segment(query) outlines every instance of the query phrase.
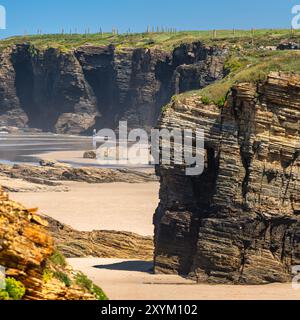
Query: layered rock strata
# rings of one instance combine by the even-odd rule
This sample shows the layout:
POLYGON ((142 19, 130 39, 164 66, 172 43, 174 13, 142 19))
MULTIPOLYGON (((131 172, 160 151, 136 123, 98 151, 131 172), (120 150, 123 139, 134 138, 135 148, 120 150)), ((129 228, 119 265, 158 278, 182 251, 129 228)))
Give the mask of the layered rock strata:
POLYGON ((171 53, 158 49, 132 48, 121 48, 110 45, 105 47, 85 46, 69 52, 63 52, 53 48, 40 50, 29 44, 21 44, 5 49, 0 56, 0 126, 7 126, 23 128, 28 127, 61 133, 70 133, 74 134, 91 132, 94 128, 100 129, 104 127, 117 128, 119 120, 128 120, 130 127, 152 127, 156 122, 161 110, 162 106, 168 102, 173 94, 203 87, 224 76, 224 63, 228 49, 222 48, 205 46, 199 42, 180 46, 171 53))
POLYGON ((86 232, 82 231, 78 231, 49 217, 42 216, 43 219, 47 220, 49 224, 47 228, 51 234, 58 249, 65 257, 70 258, 97 257, 102 258, 125 259, 131 259, 152 261, 153 257, 153 238, 151 237, 142 236, 129 232, 107 231, 106 230, 86 232))
MULTIPOLYGON (((10 200, 7 194, 0 189, 0 265, 5 267, 6 277, 12 277, 23 283, 26 289, 26 294, 24 299, 29 300, 95 300, 95 296, 91 294, 86 290, 74 284, 67 285, 53 277, 45 280, 45 272, 48 260, 54 252, 54 243, 52 238, 46 229, 48 222, 37 215, 37 209, 28 209, 17 203, 10 200)), ((71 278, 73 271, 65 265, 63 272, 65 276, 71 278)))
POLYGON ((158 181, 154 171, 146 172, 128 169, 111 169, 87 167, 78 168, 74 167, 75 168, 59 163, 55 163, 53 167, 51 163, 49 163, 45 166, 35 166, 18 164, 14 165, 8 165, 0 164, 0 177, 2 176, 14 179, 22 179, 31 183, 55 187, 58 186, 62 186, 62 181, 70 181, 92 183, 112 183, 116 182, 139 183, 158 181))
POLYGON ((285 282, 291 280, 292 266, 300 265, 300 76, 291 74, 271 73, 266 81, 257 85, 246 83, 242 83, 233 87, 224 107, 220 108, 212 104, 204 105, 197 94, 179 96, 169 107, 160 120, 159 128, 202 128, 205 132, 205 170, 201 176, 185 176, 185 168, 174 165, 168 166, 161 165, 156 168, 161 180, 160 203, 154 218, 155 228, 155 272, 160 273, 176 273, 190 276, 201 282, 262 284, 272 282, 285 282))

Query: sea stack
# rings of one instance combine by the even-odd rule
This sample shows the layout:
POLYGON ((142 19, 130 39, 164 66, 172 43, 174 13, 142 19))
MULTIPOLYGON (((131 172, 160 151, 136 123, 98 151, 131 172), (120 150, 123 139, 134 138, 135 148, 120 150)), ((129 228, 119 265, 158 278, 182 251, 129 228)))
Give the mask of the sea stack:
POLYGON ((198 95, 182 95, 173 100, 159 122, 159 128, 180 127, 201 128, 205 130, 206 161, 204 174, 198 176, 186 176, 184 169, 174 165, 156 167, 161 180, 160 203, 154 218, 155 228, 155 273, 162 273, 187 275, 201 282, 226 283, 259 284, 291 281, 292 267, 300 264, 300 89, 300 77, 294 74, 274 72, 268 76, 267 80, 257 84, 243 83, 233 86, 223 107, 219 107, 212 103, 204 104, 198 95))

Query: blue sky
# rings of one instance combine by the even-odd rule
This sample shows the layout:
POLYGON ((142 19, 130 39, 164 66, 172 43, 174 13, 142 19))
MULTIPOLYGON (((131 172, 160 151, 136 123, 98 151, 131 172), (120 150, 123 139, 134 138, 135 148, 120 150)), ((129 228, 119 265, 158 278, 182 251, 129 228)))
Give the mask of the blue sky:
POLYGON ((43 33, 56 33, 63 28, 67 31, 71 29, 83 32, 88 28, 93 32, 97 32, 101 26, 104 31, 110 31, 114 26, 122 32, 126 32, 129 28, 133 31, 138 32, 145 31, 147 25, 174 27, 180 30, 228 29, 235 28, 248 29, 252 27, 259 28, 290 28, 292 18, 291 9, 293 5, 300 4, 300 0, 222 0, 104 0, 86 0, 82 1, 76 0, 0 0, 0 4, 6 6, 7 16, 7 30, 0 30, 0 38, 15 35, 20 35, 26 33, 36 33, 37 29, 41 29, 43 33))

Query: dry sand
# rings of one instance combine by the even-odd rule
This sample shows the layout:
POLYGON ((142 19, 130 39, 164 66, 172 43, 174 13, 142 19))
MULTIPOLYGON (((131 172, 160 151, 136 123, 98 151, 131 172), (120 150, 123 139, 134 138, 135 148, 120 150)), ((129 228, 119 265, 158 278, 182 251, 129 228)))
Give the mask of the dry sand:
POLYGON ((63 184, 69 187, 70 192, 35 192, 11 193, 11 198, 29 207, 38 207, 41 213, 45 214, 80 231, 105 230, 128 231, 147 236, 153 235, 153 227, 152 222, 154 213, 158 203, 158 198, 159 182, 154 182, 135 184, 123 183, 101 184, 91 184, 72 182, 68 182, 63 184))
MULTIPOLYGON (((105 230, 131 231, 143 235, 153 235, 152 217, 158 202, 158 195, 159 183, 130 184, 124 183, 102 184, 93 185, 84 183, 68 182, 69 192, 36 192, 12 193, 10 197, 30 207, 39 207, 43 213, 82 231, 105 230)), ((124 299, 135 300, 147 299, 152 300, 186 299, 205 300, 223 300, 228 299, 232 300, 239 299, 245 300, 288 299, 300 300, 300 290, 293 290, 291 284, 275 284, 260 286, 197 285, 193 282, 177 276, 154 275, 149 272, 152 266, 151 262, 93 258, 87 259, 69 259, 70 264, 77 270, 84 272, 97 284, 102 287, 111 300, 120 300, 124 299)))
POLYGON ((300 300, 300 289, 296 290, 292 288, 291 284, 274 284, 259 286, 208 285, 199 285, 178 276, 156 275, 149 273, 152 264, 148 262, 111 259, 98 259, 89 258, 85 259, 68 259, 69 263, 76 269, 82 271, 104 290, 111 300, 205 300, 276 300, 280 299, 285 300, 300 300))

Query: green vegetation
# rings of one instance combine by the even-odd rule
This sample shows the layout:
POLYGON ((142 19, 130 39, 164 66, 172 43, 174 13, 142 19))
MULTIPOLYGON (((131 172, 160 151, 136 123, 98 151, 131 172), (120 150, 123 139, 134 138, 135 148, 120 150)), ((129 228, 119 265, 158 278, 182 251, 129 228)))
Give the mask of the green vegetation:
MULTIPOLYGON (((186 93, 183 95, 196 94, 200 96, 204 104, 214 103, 221 106, 225 101, 228 91, 235 83, 244 82, 255 82, 264 80, 270 71, 287 71, 300 72, 300 56, 299 52, 293 51, 270 51, 265 47, 272 46, 277 46, 282 40, 300 42, 300 30, 282 29, 262 29, 258 30, 217 30, 203 31, 157 32, 119 34, 116 32, 111 33, 85 34, 52 34, 11 37, 0 41, 0 51, 8 46, 20 43, 27 43, 31 45, 30 49, 31 55, 37 55, 39 50, 44 50, 48 48, 56 48, 62 52, 68 52, 84 45, 114 45, 119 53, 128 47, 141 48, 158 48, 166 51, 170 51, 176 47, 183 43, 190 43, 196 41, 201 41, 208 45, 216 45, 221 46, 226 45, 230 50, 231 56, 226 62, 225 67, 225 71, 227 75, 224 79, 213 84, 201 90, 186 93)), ((168 106, 162 109, 165 113, 168 106)))
POLYGON ((0 300, 21 300, 25 294, 26 290, 25 286, 19 281, 18 281, 13 278, 7 278, 5 282, 6 286, 5 290, 0 290, 0 300))
POLYGON ((226 98, 227 97, 223 96, 221 97, 216 101, 216 105, 220 107, 224 106, 224 105, 226 101, 226 98))
POLYGON ((72 281, 64 270, 67 265, 65 258, 60 252, 56 250, 50 258, 48 259, 46 268, 45 269, 43 275, 43 281, 46 283, 52 280, 54 278, 53 277, 64 283, 68 288, 72 285, 72 281))
POLYGON ((61 266, 64 267, 67 265, 65 258, 59 251, 55 251, 53 255, 49 258, 49 261, 55 265, 61 266))
POLYGON ((62 282, 67 286, 65 287, 70 287, 72 284, 72 282, 68 275, 65 272, 61 271, 55 271, 54 273, 53 271, 53 276, 57 279, 62 282))
POLYGON ((168 110, 170 106, 168 105, 164 105, 166 106, 163 106, 162 110, 162 114, 165 114, 168 110))
POLYGON ((225 72, 227 73, 231 73, 236 72, 243 66, 240 60, 235 56, 227 60, 224 66, 225 72))
POLYGON ((211 102, 210 98, 209 98, 206 96, 202 96, 201 99, 203 104, 205 105, 209 105, 211 102))
POLYGON ((0 290, 0 301, 3 300, 9 300, 11 299, 7 291, 5 290, 0 290))
POLYGON ((127 47, 141 47, 148 48, 159 47, 168 51, 183 43, 198 41, 202 41, 208 44, 216 44, 221 45, 226 43, 233 46, 240 45, 250 48, 254 46, 264 45, 269 46, 276 44, 283 39, 299 40, 300 36, 300 31, 298 30, 280 29, 264 29, 260 30, 227 30, 205 31, 158 32, 123 34, 103 33, 93 34, 52 34, 11 37, 0 41, 0 49, 14 44, 23 43, 29 43, 39 49, 46 49, 50 47, 60 49, 63 53, 87 44, 94 45, 115 45, 120 50, 127 47))
POLYGON ((236 52, 232 52, 225 65, 225 68, 228 74, 225 78, 210 85, 200 90, 192 91, 185 93, 179 96, 198 95, 204 104, 213 103, 221 107, 225 103, 227 94, 232 86, 238 83, 246 82, 255 83, 265 80, 270 72, 274 71, 278 71, 300 73, 300 51, 270 51, 256 50, 250 49, 252 50, 241 50, 236 52))
POLYGON ((33 57, 37 56, 38 54, 38 52, 34 45, 30 45, 29 50, 30 55, 33 57))
MULTIPOLYGON (((67 52, 84 45, 114 45, 117 51, 121 52, 126 48, 130 47, 139 48, 159 48, 163 50, 170 51, 182 43, 188 43, 196 41, 201 41, 209 45, 227 46, 230 50, 230 56, 225 64, 225 71, 227 75, 224 79, 213 84, 201 90, 186 93, 183 95, 196 94, 201 96, 204 104, 214 103, 218 105, 224 104, 228 91, 235 83, 244 82, 255 82, 264 80, 270 71, 287 71, 300 72, 300 56, 299 52, 293 51, 270 51, 265 47, 277 45, 283 40, 300 42, 300 30, 280 29, 262 29, 260 30, 225 30, 207 31, 155 32, 123 34, 112 33, 84 34, 53 34, 11 37, 0 41, 0 50, 8 46, 19 43, 30 43, 30 51, 32 55, 38 55, 38 49, 43 50, 49 48, 56 48, 62 52, 67 52)), ((60 258, 59 255, 52 258, 59 263, 60 258)), ((163 112, 167 112, 168 106, 163 108, 163 112)), ((62 264, 66 263, 61 260, 62 264)))
POLYGON ((54 278, 58 280, 63 283, 66 287, 70 287, 74 285, 81 287, 83 291, 87 291, 93 295, 99 300, 108 300, 108 299, 104 292, 82 273, 70 273, 65 257, 58 251, 55 251, 53 255, 47 260, 46 266, 43 273, 43 280, 45 284, 50 281, 54 278))
POLYGON ((108 299, 104 292, 89 279, 84 274, 80 273, 78 273, 75 280, 77 285, 78 285, 87 290, 92 294, 96 296, 98 300, 108 300, 108 299))
MULTIPOLYGON (((225 64, 225 71, 227 75, 224 79, 213 84, 201 90, 186 93, 183 95, 196 94, 201 96, 202 102, 206 104, 214 103, 220 106, 224 104, 228 92, 235 83, 244 82, 255 82, 264 80, 270 71, 287 71, 300 72, 300 56, 299 52, 293 51, 270 51, 265 47, 277 45, 283 40, 300 42, 300 30, 280 29, 264 29, 260 30, 227 30, 205 31, 159 32, 153 32, 130 34, 105 33, 91 34, 54 34, 11 37, 0 41, 0 50, 8 46, 19 43, 30 43, 30 51, 32 55, 38 55, 38 49, 43 50, 49 48, 56 48, 62 52, 67 52, 84 45, 115 45, 117 52, 123 52, 124 49, 129 47, 140 48, 159 48, 163 50, 170 51, 175 47, 183 43, 188 43, 196 41, 201 41, 209 45, 227 46, 230 50, 230 56, 225 64)), ((55 263, 60 263, 65 264, 63 257, 57 253, 53 258, 55 263)), ((163 108, 163 112, 168 111, 168 106, 163 108)))
POLYGON ((53 272, 47 268, 46 268, 43 273, 43 282, 46 283, 52 280, 53 278, 53 272))

